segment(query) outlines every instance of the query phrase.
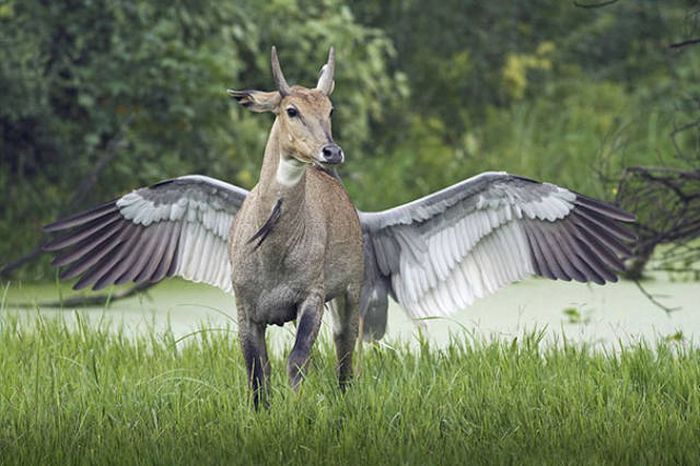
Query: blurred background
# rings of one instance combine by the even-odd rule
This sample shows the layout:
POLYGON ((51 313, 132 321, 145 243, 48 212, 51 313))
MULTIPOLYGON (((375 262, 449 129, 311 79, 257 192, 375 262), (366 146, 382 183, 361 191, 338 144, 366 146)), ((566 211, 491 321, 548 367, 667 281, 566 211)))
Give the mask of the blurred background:
POLYGON ((250 189, 255 184, 272 116, 250 114, 228 101, 226 88, 272 90, 269 47, 276 43, 289 82, 312 85, 331 45, 337 49, 334 135, 348 156, 341 173, 356 205, 363 210, 381 209, 405 202, 485 170, 502 170, 556 183, 621 204, 639 215, 641 242, 630 276, 662 270, 683 281, 699 279, 697 237, 700 230, 700 43, 700 6, 696 1, 668 0, 571 1, 545 0, 506 1, 430 0, 238 0, 223 2, 216 0, 0 0, 0 280, 4 282, 54 282, 56 274, 36 248, 42 239, 41 224, 161 179, 192 173, 207 174, 250 189))

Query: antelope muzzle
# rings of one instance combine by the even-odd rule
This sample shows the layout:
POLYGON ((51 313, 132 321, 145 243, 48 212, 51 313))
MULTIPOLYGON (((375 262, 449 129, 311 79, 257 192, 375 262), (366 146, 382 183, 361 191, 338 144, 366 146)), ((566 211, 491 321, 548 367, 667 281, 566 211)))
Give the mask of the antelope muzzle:
POLYGON ((338 164, 344 162, 344 153, 341 147, 334 143, 328 143, 321 148, 320 161, 327 164, 338 164))

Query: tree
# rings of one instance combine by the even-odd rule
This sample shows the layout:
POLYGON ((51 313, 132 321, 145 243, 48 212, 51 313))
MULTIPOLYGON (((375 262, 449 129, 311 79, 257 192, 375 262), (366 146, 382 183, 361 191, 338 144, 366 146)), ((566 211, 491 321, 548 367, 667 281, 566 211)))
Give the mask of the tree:
POLYGON ((5 213, 0 221, 0 256, 3 262, 27 247, 29 239, 39 240, 41 226, 61 212, 78 209, 139 186, 186 173, 203 173, 224 178, 250 188, 256 177, 270 120, 249 117, 230 104, 225 92, 227 87, 272 87, 268 49, 276 42, 289 78, 314 79, 331 43, 339 49, 337 106, 338 136, 349 154, 357 154, 370 137, 369 119, 382 117, 381 100, 389 100, 398 85, 384 65, 393 48, 381 31, 357 24, 350 10, 337 0, 315 3, 293 0, 219 2, 212 0, 179 0, 175 2, 118 0, 66 0, 62 1, 24 0, 5 3, 0 10, 0 40, 7 55, 0 63, 0 148, 0 181, 5 213), (76 196, 76 187, 83 185, 84 196, 76 196))

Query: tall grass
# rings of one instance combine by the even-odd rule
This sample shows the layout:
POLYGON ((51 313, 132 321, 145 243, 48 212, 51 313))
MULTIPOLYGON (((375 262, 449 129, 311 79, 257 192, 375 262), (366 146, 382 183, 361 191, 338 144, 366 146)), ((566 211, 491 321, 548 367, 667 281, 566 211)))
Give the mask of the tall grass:
POLYGON ((530 333, 515 341, 483 341, 472 338, 455 338, 445 349, 437 350, 424 341, 412 350, 403 345, 366 346, 361 374, 344 396, 335 388, 333 346, 323 340, 313 355, 313 366, 300 394, 292 393, 284 379, 284 361, 274 358, 271 407, 256 413, 249 402, 243 362, 233 332, 202 332, 178 343, 170 333, 145 337, 128 336, 118 329, 91 326, 81 321, 73 328, 57 320, 42 320, 40 313, 34 322, 5 317, 0 324, 0 462, 7 464, 362 464, 569 463, 698 463, 700 459, 700 350, 666 343, 628 347, 608 354, 566 344, 542 345, 542 334, 530 333))

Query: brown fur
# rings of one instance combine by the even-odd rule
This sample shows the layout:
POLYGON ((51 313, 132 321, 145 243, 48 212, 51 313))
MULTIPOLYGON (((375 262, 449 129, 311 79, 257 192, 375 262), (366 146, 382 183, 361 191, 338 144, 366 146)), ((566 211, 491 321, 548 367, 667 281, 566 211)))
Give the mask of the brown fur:
POLYGON ((272 110, 277 115, 267 143, 259 182, 244 202, 232 226, 230 246, 230 256, 233 267, 232 280, 237 301, 239 333, 256 406, 264 396, 270 369, 265 344, 265 327, 270 324, 280 325, 295 319, 298 323, 296 341, 288 360, 288 372, 291 385, 296 389, 301 382, 311 349, 319 329, 325 302, 338 297, 342 302, 336 308, 334 335, 339 360, 338 377, 342 388, 352 375, 352 352, 357 333, 359 296, 363 274, 362 233, 357 213, 342 185, 336 179, 317 167, 321 148, 332 141, 330 116, 332 107, 329 98, 319 90, 294 86, 291 93, 283 97, 278 93, 245 91, 232 95, 244 105, 256 111, 272 110), (291 187, 277 182, 276 173, 281 161, 290 159, 305 163, 300 181, 291 187), (258 249, 249 241, 266 221, 279 198, 283 200, 281 214, 268 236, 258 249), (298 117, 290 117, 286 112, 292 106, 298 111, 298 117))

